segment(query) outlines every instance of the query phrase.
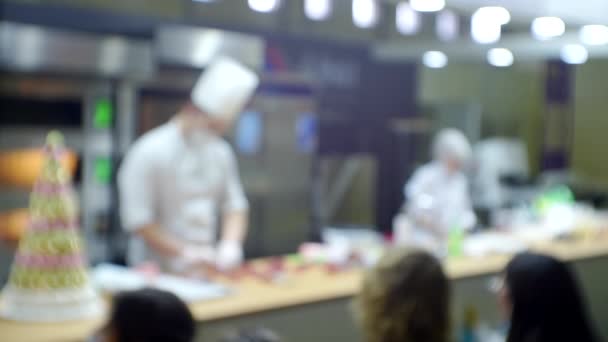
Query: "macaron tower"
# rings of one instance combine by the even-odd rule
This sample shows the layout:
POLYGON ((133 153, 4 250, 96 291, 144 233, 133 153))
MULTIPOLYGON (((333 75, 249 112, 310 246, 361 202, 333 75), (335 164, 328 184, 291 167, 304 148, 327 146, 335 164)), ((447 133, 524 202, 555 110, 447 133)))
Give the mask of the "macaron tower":
POLYGON ((102 313, 102 302, 89 280, 87 264, 82 241, 79 234, 78 209, 75 195, 68 172, 61 166, 60 157, 63 152, 63 136, 57 132, 50 132, 44 150, 45 156, 42 171, 34 186, 30 199, 28 228, 21 240, 12 267, 9 281, 0 295, 0 316, 6 319, 41 322, 74 320, 94 317, 102 313))

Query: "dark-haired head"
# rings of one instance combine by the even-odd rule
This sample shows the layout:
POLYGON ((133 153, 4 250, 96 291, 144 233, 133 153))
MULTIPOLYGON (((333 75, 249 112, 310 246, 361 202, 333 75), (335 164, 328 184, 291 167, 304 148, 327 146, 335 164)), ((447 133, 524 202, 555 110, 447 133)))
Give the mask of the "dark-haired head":
POLYGON ((507 342, 537 342, 574 341, 587 342, 596 341, 586 310, 581 292, 574 274, 566 264, 550 256, 532 253, 523 253, 514 257, 506 267, 504 296, 511 313, 511 325, 507 342))
POLYGON ((187 305, 172 293, 154 289, 143 289, 135 291, 125 292, 117 295, 114 299, 112 313, 108 328, 108 332, 114 342, 144 342, 153 341, 176 342, 189 342, 193 340, 195 332, 195 323, 187 305))

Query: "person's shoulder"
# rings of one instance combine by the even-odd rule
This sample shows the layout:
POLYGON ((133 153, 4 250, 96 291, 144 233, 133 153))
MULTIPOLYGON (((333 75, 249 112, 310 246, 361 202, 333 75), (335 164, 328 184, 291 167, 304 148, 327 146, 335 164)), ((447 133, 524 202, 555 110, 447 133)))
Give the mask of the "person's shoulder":
POLYGON ((440 165, 434 162, 430 162, 421 166, 416 170, 416 174, 423 176, 434 176, 439 174, 441 170, 440 165))
POLYGON ((129 155, 150 159, 154 159, 162 156, 163 151, 167 151, 168 143, 171 141, 173 132, 169 122, 155 128, 145 133, 134 142, 129 151, 129 155))
POLYGON ((173 134, 173 128, 170 122, 161 125, 150 130, 142 135, 136 142, 136 144, 143 145, 157 146, 166 144, 167 139, 169 139, 173 134))
POLYGON ((232 158, 234 155, 234 151, 231 145, 228 141, 223 138, 219 137, 218 137, 212 142, 215 150, 223 156, 232 158))
POLYGON ((434 171, 432 172, 438 171, 439 167, 440 166, 433 162, 430 162, 420 166, 419 170, 424 172, 425 171, 434 171))

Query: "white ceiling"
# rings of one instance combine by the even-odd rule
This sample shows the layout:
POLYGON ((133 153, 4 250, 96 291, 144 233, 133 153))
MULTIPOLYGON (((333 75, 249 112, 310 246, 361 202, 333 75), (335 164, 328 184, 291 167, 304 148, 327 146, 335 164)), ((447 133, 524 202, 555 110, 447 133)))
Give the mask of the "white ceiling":
POLYGON ((462 10, 467 12, 471 12, 480 7, 485 6, 497 5, 505 7, 510 11, 515 22, 525 22, 539 16, 556 16, 560 17, 568 24, 574 25, 591 24, 608 24, 608 0, 446 0, 447 6, 453 8, 462 10))

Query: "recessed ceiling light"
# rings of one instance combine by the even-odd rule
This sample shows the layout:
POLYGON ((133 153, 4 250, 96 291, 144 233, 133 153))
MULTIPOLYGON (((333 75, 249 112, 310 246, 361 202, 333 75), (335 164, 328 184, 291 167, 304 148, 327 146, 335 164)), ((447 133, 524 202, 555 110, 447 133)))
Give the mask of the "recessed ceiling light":
POLYGON ((509 23, 511 19, 510 13, 506 8, 498 6, 489 6, 487 7, 482 7, 477 10, 474 14, 478 17, 484 19, 488 21, 493 21, 499 25, 505 25, 509 23))
POLYGON ((413 9, 420 12, 434 12, 441 11, 445 6, 445 0, 410 0, 410 3, 413 9))
POLYGON ((439 39, 443 41, 448 41, 456 39, 458 37, 460 24, 458 15, 454 12, 449 10, 446 10, 439 12, 436 18, 436 33, 439 39))
POLYGON ((488 21, 479 20, 476 18, 472 18, 471 23, 471 33, 472 39, 478 43, 483 44, 489 44, 494 43, 499 41, 501 37, 501 33, 502 29, 501 25, 488 21))
POLYGON ((593 45, 601 45, 608 44, 608 26, 602 25, 586 25, 581 28, 579 35, 581 40, 584 44, 593 45))
POLYGON ((543 40, 547 40, 553 38, 558 37, 564 34, 565 30, 565 24, 563 20, 557 17, 539 17, 534 19, 531 26, 531 30, 533 35, 536 39, 543 40))
POLYGON ((327 19, 331 15, 332 9, 332 0, 304 0, 304 11, 307 17, 312 20, 319 21, 327 19))
POLYGON ((560 56, 562 60, 566 63, 571 64, 583 64, 587 61, 588 57, 588 52, 586 48, 582 45, 576 44, 570 44, 564 46, 561 50, 560 56))
POLYGON ((253 10, 257 12, 267 13, 275 11, 279 6, 280 4, 280 0, 248 0, 249 7, 253 10))
POLYGON ((497 6, 491 6, 489 7, 483 7, 474 12, 471 19, 471 34, 474 41, 483 44, 487 44, 494 43, 500 40, 502 28, 502 26, 510 22, 511 18, 510 13, 505 8, 497 6))
POLYGON ((427 67, 436 69, 445 67, 446 66, 448 62, 448 58, 443 52, 439 51, 429 51, 425 52, 422 58, 423 64, 427 67))
POLYGON ((396 8, 396 27, 399 32, 404 35, 413 35, 420 31, 421 23, 421 17, 420 13, 413 10, 409 3, 404 1, 399 3, 396 8))
POLYGON ((376 25, 378 21, 379 17, 379 9, 376 0, 352 0, 352 14, 353 22, 357 27, 362 28, 370 28, 376 25))
POLYGON ((488 51, 487 56, 488 63, 494 66, 499 67, 507 67, 512 65, 514 61, 513 53, 509 50, 504 48, 494 48, 488 51))

